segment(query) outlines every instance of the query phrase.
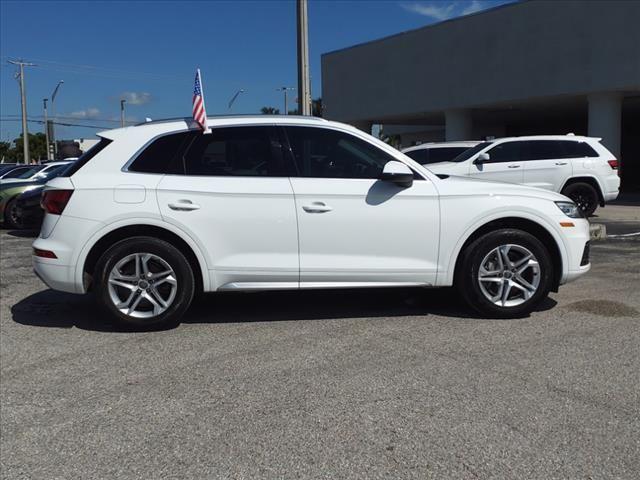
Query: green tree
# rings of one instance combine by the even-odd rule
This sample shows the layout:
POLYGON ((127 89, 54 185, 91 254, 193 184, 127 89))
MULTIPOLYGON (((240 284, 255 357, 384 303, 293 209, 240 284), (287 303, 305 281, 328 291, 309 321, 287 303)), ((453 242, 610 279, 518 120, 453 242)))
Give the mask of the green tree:
MULTIPOLYGON (((29 148, 31 161, 46 160, 46 137, 44 133, 39 132, 34 134, 29 133, 29 148)), ((15 148, 15 159, 20 162, 22 162, 24 157, 23 152, 23 137, 22 134, 14 140, 15 148)))
POLYGON ((15 162, 15 149, 12 148, 10 142, 0 142, 0 162, 15 162))
POLYGON ((279 109, 272 107, 266 107, 266 106, 261 108, 261 113, 267 115, 275 115, 280 114, 280 113, 279 109))

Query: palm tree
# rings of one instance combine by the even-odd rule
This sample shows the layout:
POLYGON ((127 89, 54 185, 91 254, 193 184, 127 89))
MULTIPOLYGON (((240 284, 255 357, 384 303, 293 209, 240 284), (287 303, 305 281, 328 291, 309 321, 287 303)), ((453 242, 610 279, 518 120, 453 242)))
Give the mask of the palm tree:
POLYGON ((280 114, 280 113, 279 109, 272 107, 266 107, 266 106, 261 108, 261 113, 267 115, 276 115, 280 114))

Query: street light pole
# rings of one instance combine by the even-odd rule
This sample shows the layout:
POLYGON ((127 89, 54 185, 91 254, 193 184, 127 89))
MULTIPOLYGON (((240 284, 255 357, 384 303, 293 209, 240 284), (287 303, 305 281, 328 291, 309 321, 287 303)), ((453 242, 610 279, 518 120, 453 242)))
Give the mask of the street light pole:
MULTIPOLYGON (((64 80, 60 80, 57 84, 52 94, 51 99, 51 103, 52 115, 55 121, 55 100, 60 87, 64 82, 64 80)), ((57 154, 57 144, 55 138, 55 128, 52 122, 51 129, 51 136, 50 141, 53 145, 53 159, 57 154)), ((46 147, 49 149, 49 146, 46 147)))
POLYGON ((49 127, 48 120, 47 105, 48 99, 44 97, 43 101, 44 109, 44 127, 45 131, 46 153, 46 159, 51 161, 50 154, 49 127))
POLYGON ((125 125, 125 110, 124 106, 126 102, 125 98, 120 100, 121 119, 121 127, 124 127, 125 125))
POLYGON ((23 132, 23 159, 25 164, 30 164, 29 140, 28 136, 27 117, 26 96, 26 92, 24 78, 24 66, 35 66, 35 64, 21 61, 16 61, 8 60, 9 63, 19 66, 20 91, 21 95, 22 130, 23 132))
POLYGON ((295 89, 294 87, 290 87, 282 86, 284 87, 277 88, 276 91, 282 91, 284 94, 284 115, 288 115, 288 96, 287 92, 295 89))
POLYGON ((311 115, 310 102, 309 58, 308 47, 308 27, 307 0, 297 0, 297 42, 298 64, 298 110, 301 115, 311 115))

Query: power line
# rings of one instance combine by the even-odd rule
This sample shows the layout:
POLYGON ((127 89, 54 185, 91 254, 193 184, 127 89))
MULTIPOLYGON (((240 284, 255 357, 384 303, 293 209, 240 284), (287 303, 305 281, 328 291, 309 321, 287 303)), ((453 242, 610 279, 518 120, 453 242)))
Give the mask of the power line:
MULTIPOLYGON (((100 129, 107 129, 110 128, 103 125, 100 126, 96 125, 79 124, 64 122, 57 122, 49 120, 49 123, 62 126, 80 127, 100 129)), ((30 123, 45 124, 44 120, 29 119, 26 121, 30 123)), ((14 119, 10 119, 0 118, 0 121, 5 122, 17 122, 21 120, 16 118, 14 119)), ((134 125, 139 122, 126 122, 130 125, 134 125)))

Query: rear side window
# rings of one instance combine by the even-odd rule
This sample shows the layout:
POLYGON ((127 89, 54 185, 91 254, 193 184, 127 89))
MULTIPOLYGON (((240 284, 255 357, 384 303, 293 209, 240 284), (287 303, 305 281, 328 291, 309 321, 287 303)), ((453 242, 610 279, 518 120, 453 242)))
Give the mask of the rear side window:
POLYGON ((384 165, 395 158, 378 148, 350 134, 328 129, 308 127, 285 127, 286 132, 298 170, 301 176, 319 178, 370 179, 380 178, 384 165))
POLYGON ((188 132, 182 132, 159 137, 154 140, 139 154, 128 168, 129 171, 141 173, 172 174, 182 173, 182 168, 180 160, 180 155, 188 144, 195 134, 188 132))
POLYGON ((568 141, 564 141, 564 148, 565 158, 574 158, 595 157, 599 156, 595 150, 586 142, 568 141))
POLYGON ((113 141, 105 138, 101 138, 99 142, 82 155, 78 159, 68 166, 64 172, 59 176, 64 177, 70 177, 74 174, 83 166, 87 163, 99 153, 108 145, 113 141))
POLYGON ((493 163, 504 162, 513 162, 521 160, 520 151, 522 142, 507 142, 501 143, 488 150, 487 152, 490 156, 489 162, 493 163))
POLYGON ((290 176, 292 170, 283 153, 281 145, 277 137, 277 130, 270 126, 257 126, 255 127, 238 127, 214 128, 211 134, 200 134, 195 137, 183 158, 185 173, 189 175, 214 176, 290 176))

